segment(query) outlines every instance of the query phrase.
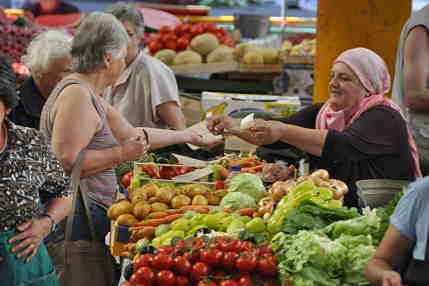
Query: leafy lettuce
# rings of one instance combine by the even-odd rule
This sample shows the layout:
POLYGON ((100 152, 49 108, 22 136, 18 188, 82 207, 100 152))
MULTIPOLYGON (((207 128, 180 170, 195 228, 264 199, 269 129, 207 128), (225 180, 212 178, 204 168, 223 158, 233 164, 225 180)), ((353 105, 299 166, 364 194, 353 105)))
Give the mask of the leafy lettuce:
POLYGON ((228 187, 228 192, 239 192, 247 195, 253 198, 257 203, 261 199, 266 196, 265 188, 262 181, 259 176, 254 175, 246 173, 242 173, 234 176, 231 180, 228 187))
POLYGON ((221 208, 225 208, 235 210, 246 208, 256 208, 256 202, 254 198, 246 194, 238 192, 231 192, 233 193, 229 193, 221 200, 220 205, 221 208))

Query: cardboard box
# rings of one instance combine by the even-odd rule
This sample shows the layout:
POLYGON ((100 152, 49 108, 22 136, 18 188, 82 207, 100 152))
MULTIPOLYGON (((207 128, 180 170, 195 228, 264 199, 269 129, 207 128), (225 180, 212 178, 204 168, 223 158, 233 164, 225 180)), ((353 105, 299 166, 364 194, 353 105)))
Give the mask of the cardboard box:
MULTIPOLYGON (((301 107, 301 103, 299 97, 295 96, 254 95, 250 94, 239 94, 212 92, 203 92, 201 102, 203 117, 209 112, 213 115, 227 115, 234 118, 242 118, 253 112, 256 118, 261 118, 265 119, 272 118, 281 118, 289 116, 297 112, 301 107)), ((226 137, 225 150, 230 150, 248 152, 254 152, 257 147, 236 137, 226 137)))

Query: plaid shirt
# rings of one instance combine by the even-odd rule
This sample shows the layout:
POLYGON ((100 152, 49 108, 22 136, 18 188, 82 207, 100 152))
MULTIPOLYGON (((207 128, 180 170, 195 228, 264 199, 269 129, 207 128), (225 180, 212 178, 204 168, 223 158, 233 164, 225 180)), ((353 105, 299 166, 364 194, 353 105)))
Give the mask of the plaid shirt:
POLYGON ((5 118, 5 123, 7 127, 7 145, 4 151, 0 155, 0 232, 13 230, 17 226, 41 214, 39 206, 40 200, 47 200, 55 198, 65 197, 71 195, 69 188, 70 181, 69 177, 65 174, 59 162, 49 150, 49 146, 45 144, 42 136, 37 130, 16 125, 5 118))

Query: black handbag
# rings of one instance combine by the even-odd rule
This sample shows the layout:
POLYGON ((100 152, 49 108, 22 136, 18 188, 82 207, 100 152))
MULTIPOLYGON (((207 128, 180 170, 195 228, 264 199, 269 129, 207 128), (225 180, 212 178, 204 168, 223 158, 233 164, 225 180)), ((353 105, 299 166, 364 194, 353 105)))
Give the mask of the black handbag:
POLYGON ((429 286, 429 232, 428 234, 428 239, 426 245, 425 256, 425 260, 417 260, 413 258, 410 261, 405 271, 404 278, 403 277, 404 282, 403 284, 411 286, 429 286))

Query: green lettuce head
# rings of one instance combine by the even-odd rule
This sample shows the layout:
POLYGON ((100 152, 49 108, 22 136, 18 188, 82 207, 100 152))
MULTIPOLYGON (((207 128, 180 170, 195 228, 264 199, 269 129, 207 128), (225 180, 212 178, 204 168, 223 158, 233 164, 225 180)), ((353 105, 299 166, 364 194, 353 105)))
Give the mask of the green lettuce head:
POLYGON ((262 181, 258 176, 251 174, 246 173, 242 173, 237 175, 232 178, 229 184, 228 189, 229 192, 239 192, 251 196, 254 200, 258 201, 266 195, 265 188, 262 181))

